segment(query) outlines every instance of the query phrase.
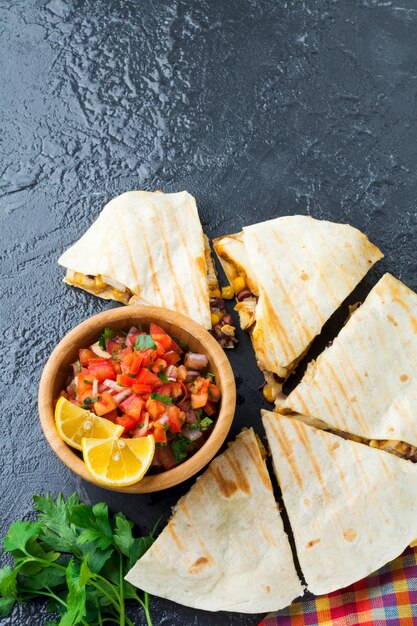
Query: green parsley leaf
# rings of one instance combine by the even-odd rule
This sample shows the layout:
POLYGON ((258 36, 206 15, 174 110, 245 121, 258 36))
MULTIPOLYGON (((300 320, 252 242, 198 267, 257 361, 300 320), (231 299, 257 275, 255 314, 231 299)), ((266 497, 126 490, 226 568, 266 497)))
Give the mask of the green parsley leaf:
POLYGON ((114 331, 113 330, 109 328, 105 328, 103 332, 100 336, 98 340, 99 345, 102 350, 106 350, 106 341, 107 339, 111 339, 114 335, 114 331))
POLYGON ((15 602, 16 601, 12 598, 0 597, 0 617, 5 617, 9 616, 12 612, 15 602))
POLYGON ((75 363, 77 371, 80 372, 81 372, 81 364, 79 358, 75 363))
POLYGON ((100 400, 100 396, 98 395, 93 398, 87 397, 85 398, 83 404, 81 408, 90 410, 89 409, 91 408, 91 404, 100 400))
POLYGON ((172 398, 169 396, 168 396, 161 394, 155 393, 151 393, 151 398, 159 401, 169 405, 170 404, 172 404, 172 398))
POLYGON ((12 552, 16 550, 19 550, 25 553, 27 544, 31 538, 38 535, 42 527, 41 522, 33 523, 35 522, 18 521, 12 525, 3 541, 4 549, 7 551, 12 552))
POLYGON ((86 615, 86 593, 85 584, 81 584, 80 577, 80 568, 74 561, 70 561, 66 570, 66 579, 69 591, 67 598, 67 610, 59 622, 60 626, 74 626, 80 622, 86 615))
POLYGON ((203 431, 207 430, 213 423, 213 419, 212 421, 209 417, 204 417, 200 422, 200 430, 203 431))
POLYGON ((139 351, 143 351, 147 349, 156 349, 156 345, 151 335, 144 334, 138 336, 135 341, 134 348, 135 350, 139 351))
POLYGON ((186 458, 188 449, 190 444, 190 441, 181 435, 178 435, 172 440, 171 445, 172 450, 176 459, 177 463, 180 463, 186 458))
POLYGON ((162 371, 158 373, 158 376, 163 383, 169 383, 168 377, 164 371, 162 371))
POLYGON ((210 379, 213 384, 215 384, 215 375, 211 373, 207 373, 206 376, 206 378, 210 379))

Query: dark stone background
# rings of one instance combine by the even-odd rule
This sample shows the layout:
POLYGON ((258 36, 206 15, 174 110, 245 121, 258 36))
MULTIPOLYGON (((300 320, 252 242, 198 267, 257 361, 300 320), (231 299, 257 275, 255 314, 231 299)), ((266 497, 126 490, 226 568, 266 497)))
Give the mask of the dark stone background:
MULTIPOLYGON (((39 427, 36 398, 40 372, 53 346, 73 325, 112 305, 64 284, 56 258, 84 231, 111 197, 130 189, 188 190, 197 197, 202 222, 209 237, 236 231, 246 224, 281 215, 300 213, 349 223, 363 230, 386 254, 349 301, 362 297, 383 273, 388 270, 417 289, 416 223, 417 162, 417 3, 412 1, 342 0, 293 1, 245 0, 210 1, 4 0, 0 1, 2 126, 1 131, 1 224, 2 365, 1 536, 12 521, 30 515, 32 493, 77 491, 86 502, 106 501, 113 510, 122 510, 147 531, 162 512, 167 517, 171 506, 190 485, 152 496, 119 495, 87 485, 69 472, 50 450, 39 427)), ((260 433, 261 380, 247 338, 240 333, 240 346, 230 357, 236 375, 239 402, 231 437, 245 424, 254 424, 260 433)), ((255 626, 258 616, 203 613, 165 601, 152 599, 154 624, 255 626)), ((46 619, 41 604, 20 608, 1 625, 38 626, 46 619)), ((346 313, 345 305, 316 343, 313 353, 336 333, 346 313)), ((138 610, 135 623, 145 624, 138 610)))

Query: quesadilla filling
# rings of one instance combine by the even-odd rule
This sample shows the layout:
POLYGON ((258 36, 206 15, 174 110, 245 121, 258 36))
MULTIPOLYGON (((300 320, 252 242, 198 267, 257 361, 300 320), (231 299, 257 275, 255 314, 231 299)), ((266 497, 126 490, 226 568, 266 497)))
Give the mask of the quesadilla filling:
POLYGON ((99 275, 86 275, 68 269, 64 281, 68 284, 82 289, 88 292, 106 299, 113 299, 123 304, 128 304, 129 300, 133 294, 129 289, 120 283, 108 277, 99 275))
POLYGON ((79 358, 72 366, 72 372, 61 395, 74 404, 123 427, 122 437, 135 438, 153 436, 156 446, 154 458, 149 472, 153 473, 175 467, 202 447, 212 430, 220 408, 221 395, 213 374, 208 371, 208 358, 204 354, 185 352, 186 346, 173 338, 161 327, 151 322, 147 331, 132 326, 128 332, 106 328, 96 343, 79 350, 79 358))

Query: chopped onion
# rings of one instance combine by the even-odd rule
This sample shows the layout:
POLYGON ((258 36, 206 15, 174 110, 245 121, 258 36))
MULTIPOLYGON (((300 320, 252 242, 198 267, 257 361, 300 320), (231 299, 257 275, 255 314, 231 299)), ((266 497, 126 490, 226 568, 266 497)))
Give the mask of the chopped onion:
POLYGON ((175 382, 177 379, 177 375, 176 377, 177 371, 177 367, 174 365, 169 365, 166 370, 165 373, 168 379, 175 382))
POLYGON ((96 344, 91 345, 91 350, 98 356, 106 359, 111 358, 111 354, 104 350, 99 346, 98 342, 94 343, 96 344))
POLYGON ((132 394, 133 390, 131 388, 127 388, 122 391, 114 396, 113 395, 113 400, 114 400, 117 406, 132 394))
POLYGON ((136 438, 144 436, 147 433, 149 425, 149 416, 147 413, 142 427, 137 427, 133 430, 132 437, 132 438, 136 438))
POLYGON ((200 377, 200 372, 191 370, 187 370, 187 375, 186 382, 191 382, 195 380, 199 375, 200 377))
POLYGON ((126 387, 119 385, 113 380, 109 379, 105 379, 103 383, 104 387, 113 390, 117 392, 120 392, 126 390, 126 387))
POLYGON ((181 434, 190 441, 194 442, 195 441, 202 437, 202 432, 199 430, 191 430, 188 425, 184 425, 182 429, 181 430, 181 434))
POLYGON ((185 421, 188 423, 195 423, 197 422, 197 418, 193 409, 191 409, 186 412, 185 421))
POLYGON ((131 327, 126 336, 125 341, 126 345, 130 347, 132 344, 131 337, 136 334, 140 332, 136 327, 131 327))
POLYGON ((103 393, 103 392, 108 390, 108 388, 102 383, 100 383, 98 387, 98 393, 103 393))
POLYGON ((163 414, 161 418, 157 420, 160 424, 165 425, 163 424, 168 424, 170 420, 169 419, 168 415, 166 413, 164 414, 163 414))
POLYGON ((99 386, 98 381, 95 377, 93 380, 92 389, 92 396, 95 397, 97 396, 98 392, 98 388, 99 386))
POLYGON ((194 370, 201 370, 208 365, 208 360, 207 355, 189 352, 185 355, 184 364, 187 369, 194 370))

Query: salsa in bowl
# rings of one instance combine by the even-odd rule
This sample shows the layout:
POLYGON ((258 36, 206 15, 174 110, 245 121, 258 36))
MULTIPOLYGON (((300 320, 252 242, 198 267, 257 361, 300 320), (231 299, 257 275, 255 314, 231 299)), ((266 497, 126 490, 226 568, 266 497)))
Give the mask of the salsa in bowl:
MULTIPOLYGON (((86 480, 117 491, 148 492, 172 486, 190 477, 210 461, 225 439, 233 419, 235 404, 235 388, 232 370, 222 349, 208 332, 185 316, 157 307, 131 306, 110 310, 90 318, 71 331, 56 347, 45 366, 39 389, 39 410, 42 427, 52 448, 67 465, 86 480), (60 403, 64 401, 86 416, 81 440, 88 450, 96 440, 89 439, 92 419, 104 421, 112 427, 119 447, 111 449, 112 458, 119 459, 120 451, 129 453, 140 439, 153 441, 154 451, 147 449, 147 459, 152 457, 145 477, 125 487, 106 483, 89 470, 88 460, 81 457, 80 448, 62 435, 59 423, 55 421, 55 406, 60 395, 60 403)), ((108 448, 102 447, 102 457, 108 448)))

